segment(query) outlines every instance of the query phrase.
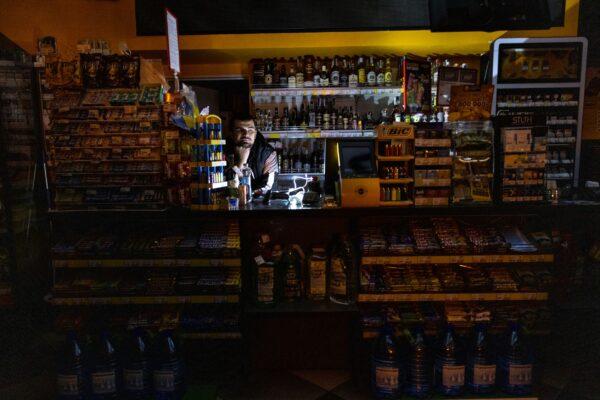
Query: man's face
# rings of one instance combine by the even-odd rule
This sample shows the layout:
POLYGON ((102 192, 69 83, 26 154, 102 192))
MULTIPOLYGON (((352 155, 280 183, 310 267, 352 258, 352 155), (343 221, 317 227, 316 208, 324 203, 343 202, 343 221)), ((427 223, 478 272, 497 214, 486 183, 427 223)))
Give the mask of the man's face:
POLYGON ((237 147, 251 148, 256 138, 257 131, 253 120, 234 120, 234 126, 233 131, 235 143, 237 147))

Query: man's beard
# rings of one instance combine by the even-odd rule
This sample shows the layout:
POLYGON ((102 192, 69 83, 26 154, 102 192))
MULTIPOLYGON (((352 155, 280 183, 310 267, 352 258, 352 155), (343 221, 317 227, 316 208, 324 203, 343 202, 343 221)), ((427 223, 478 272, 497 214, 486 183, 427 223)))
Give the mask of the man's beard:
POLYGON ((235 143, 237 147, 249 149, 252 148, 253 144, 251 143, 240 141, 239 141, 235 143))

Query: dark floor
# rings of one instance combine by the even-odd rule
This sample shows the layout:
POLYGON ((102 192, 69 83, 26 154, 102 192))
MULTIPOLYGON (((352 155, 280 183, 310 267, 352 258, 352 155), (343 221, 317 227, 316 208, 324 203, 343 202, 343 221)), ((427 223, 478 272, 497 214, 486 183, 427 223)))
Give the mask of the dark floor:
MULTIPOLYGON (((536 392, 538 398, 545 400, 587 400, 600 399, 600 310, 578 308, 564 311, 557 317, 553 334, 539 343, 541 364, 538 368, 541 376, 536 392)), ((303 370, 299 371, 265 371, 255 372, 244 378, 238 375, 232 375, 218 380, 218 385, 201 378, 202 382, 190 382, 190 390, 186 399, 212 400, 364 400, 371 398, 367 389, 352 382, 350 372, 341 370, 303 370)), ((38 335, 34 329, 25 322, 27 318, 10 318, 4 314, 4 320, 15 329, 4 329, 2 335, 5 340, 0 344, 2 351, 0 355, 0 400, 32 400, 53 399, 51 392, 54 384, 53 371, 53 355, 57 341, 52 334, 38 335)))

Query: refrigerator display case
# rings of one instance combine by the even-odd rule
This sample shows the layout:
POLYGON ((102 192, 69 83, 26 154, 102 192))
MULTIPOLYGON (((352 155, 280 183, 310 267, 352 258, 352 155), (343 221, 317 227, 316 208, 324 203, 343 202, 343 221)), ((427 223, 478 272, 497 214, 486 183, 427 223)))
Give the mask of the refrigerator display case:
POLYGON ((492 82, 494 86, 493 114, 497 116, 515 116, 543 118, 547 127, 545 181, 547 196, 552 197, 566 195, 574 187, 578 186, 580 161, 582 120, 584 97, 585 71, 587 61, 587 39, 582 37, 566 38, 523 38, 501 39, 494 42, 492 50, 492 82))

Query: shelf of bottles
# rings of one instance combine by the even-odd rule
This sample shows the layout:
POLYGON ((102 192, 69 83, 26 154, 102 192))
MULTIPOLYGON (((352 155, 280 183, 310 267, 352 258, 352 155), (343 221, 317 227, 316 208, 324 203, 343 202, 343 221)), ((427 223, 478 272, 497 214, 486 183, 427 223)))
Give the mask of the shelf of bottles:
POLYGON ((579 158, 577 149, 580 121, 578 121, 579 111, 579 88, 562 88, 550 89, 529 88, 525 89, 498 89, 496 107, 498 116, 544 117, 547 128, 545 183, 547 189, 552 190, 556 189, 561 190, 567 186, 572 186, 575 180, 575 173, 579 158))
POLYGON ((447 206, 451 195, 452 153, 452 131, 440 123, 417 123, 415 130, 415 206, 447 206))
POLYGON ((492 199, 494 170, 494 127, 492 121, 461 121, 446 123, 444 128, 452 130, 452 151, 453 157, 451 178, 452 188, 452 204, 490 203, 492 199))
POLYGON ((164 170, 165 158, 165 141, 168 137, 160 87, 147 86, 137 89, 50 90, 43 94, 43 104, 49 119, 45 127, 46 161, 52 208, 56 210, 139 209, 164 209, 167 201, 164 170))
POLYGON ((222 122, 219 116, 213 115, 202 116, 198 129, 192 131, 191 146, 191 157, 190 162, 191 170, 191 180, 190 189, 192 210, 201 210, 214 209, 218 208, 218 204, 216 190, 227 187, 227 182, 225 176, 225 168, 226 164, 224 148, 225 142, 222 131, 222 122))
POLYGON ((414 180, 414 126, 402 123, 396 123, 392 125, 384 125, 377 127, 376 151, 377 165, 379 175, 380 191, 380 206, 408 206, 413 205, 413 195, 416 184, 414 180))

